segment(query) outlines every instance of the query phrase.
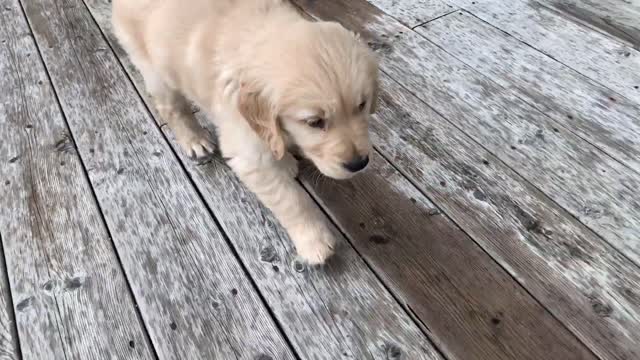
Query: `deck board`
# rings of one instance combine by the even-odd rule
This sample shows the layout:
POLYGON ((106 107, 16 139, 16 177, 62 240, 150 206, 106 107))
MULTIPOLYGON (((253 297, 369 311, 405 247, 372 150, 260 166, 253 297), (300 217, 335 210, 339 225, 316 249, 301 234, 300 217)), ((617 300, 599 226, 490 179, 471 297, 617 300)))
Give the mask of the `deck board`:
MULTIPOLYGON (((1 242, 10 281, 14 315, 2 316, 0 331, 13 330, 16 321, 20 337, 21 353, 24 359, 154 359, 144 327, 137 314, 134 301, 104 225, 64 120, 18 2, 13 0, 0 0, 0 24, 3 30, 3 40, 0 49, 0 87, 3 92, 0 104, 0 154, 2 160, 2 205, 0 211, 1 242)), ((18 345, 1 334, 0 358, 19 358, 18 354, 11 354, 11 347, 18 345)), ((2 289, 1 302, 7 301, 8 290, 2 289)))
POLYGON ((635 102, 640 104, 640 51, 625 43, 577 23, 534 1, 526 0, 503 1, 499 0, 446 0, 451 4, 463 8, 490 24, 508 33, 516 38, 568 66, 602 85, 635 102))
MULTIPOLYGON (((412 64, 404 66, 395 59, 393 73, 408 79, 417 74, 424 74, 425 79, 404 81, 406 86, 425 100, 458 127, 477 141, 637 264, 640 264, 640 243, 632 236, 640 227, 640 198, 634 195, 640 184, 640 175, 622 165, 573 133, 582 123, 588 129, 579 132, 597 134, 604 138, 604 134, 625 134, 625 142, 636 154, 632 156, 640 160, 640 118, 634 118, 634 114, 640 114, 640 107, 620 100, 621 104, 610 100, 596 89, 590 94, 579 92, 583 87, 580 83, 553 73, 547 75, 545 70, 537 70, 535 76, 546 96, 551 98, 554 88, 564 93, 566 113, 575 114, 570 120, 559 112, 555 118, 563 122, 559 124, 517 98, 522 93, 510 91, 494 84, 507 85, 505 78, 516 79, 519 71, 510 69, 527 63, 536 68, 535 59, 516 59, 508 65, 510 58, 500 59, 497 54, 506 49, 511 53, 519 52, 518 43, 505 43, 504 35, 474 17, 461 12, 435 20, 426 28, 416 30, 442 49, 414 38, 408 39, 402 46, 412 47, 420 43, 428 56, 423 56, 430 64, 412 64), (491 60, 484 51, 504 67, 500 79, 488 70, 488 77, 478 76, 474 70, 484 72, 491 60), (447 93, 447 99, 442 96, 426 88, 436 88, 447 93), (445 73, 432 68, 447 66, 451 72, 445 73), (587 98, 582 106, 578 103, 580 98, 587 98)), ((538 83, 522 80, 522 86, 534 89, 538 83)), ((553 68, 554 62, 538 64, 546 69, 553 68)), ((553 104, 551 99, 546 99, 545 104, 553 104)), ((634 167, 640 170, 640 163, 634 167)))
MULTIPOLYGON (((375 359, 395 349, 410 359, 437 359, 441 358, 423 333, 375 276, 358 255, 343 239, 340 243, 339 251, 326 267, 315 269, 304 266, 297 261, 294 248, 284 230, 273 217, 243 185, 221 159, 215 158, 209 163, 199 165, 186 158, 167 127, 162 127, 202 195, 234 245, 240 258, 246 266, 293 345, 303 358, 334 359, 344 358, 375 359), (351 311, 357 303, 357 311, 351 311)), ((141 78, 111 32, 109 2, 102 0, 89 0, 87 4, 145 101, 155 114, 141 78)), ((199 120, 213 132, 212 125, 201 112, 197 113, 199 120)), ((156 115, 155 119, 160 125, 164 121, 156 115)))
POLYGON ((24 1, 25 10, 81 156, 134 293, 142 316, 159 357, 166 359, 254 359, 266 356, 275 359, 291 359, 295 357, 241 266, 157 127, 150 121, 144 106, 113 55, 83 3, 75 0, 63 1, 24 1))
MULTIPOLYGON (((466 12, 462 12, 454 15, 444 17, 417 29, 418 32, 463 63, 486 76, 550 117, 567 131, 574 133, 640 174, 640 105, 623 97, 619 97, 606 88, 588 79, 571 69, 539 52, 466 12)), ((565 156, 565 152, 557 152, 557 158, 565 156)), ((604 175, 606 169, 600 169, 604 175)), ((586 149, 592 148, 586 145, 586 149)))
POLYGON ((370 169, 376 174, 346 182, 330 181, 315 183, 312 176, 304 177, 305 184, 353 242, 359 251, 425 328, 449 359, 538 359, 543 355, 553 359, 596 359, 589 351, 533 298, 505 271, 493 262, 491 258, 385 159, 376 155, 370 169))
POLYGON ((636 1, 612 0, 536 0, 541 4, 545 5, 558 11, 565 16, 576 21, 600 30, 612 36, 627 42, 637 50, 640 50, 640 2, 636 1))
MULTIPOLYGON (((636 265, 619 254, 598 236, 586 228, 500 161, 460 132, 453 124, 460 123, 478 111, 478 106, 470 108, 464 100, 478 97, 468 93, 478 84, 490 86, 483 99, 501 90, 489 80, 479 79, 456 88, 453 79, 464 70, 450 67, 457 62, 440 60, 439 55, 442 51, 371 6, 359 1, 334 1, 321 3, 301 1, 302 6, 319 17, 339 21, 352 30, 360 32, 378 50, 382 60, 382 69, 432 106, 440 114, 435 114, 397 85, 390 84, 389 100, 382 99, 389 107, 378 114, 383 120, 371 127, 379 149, 446 213, 478 242, 540 301, 599 355, 635 358, 639 351, 629 329, 638 327, 639 302, 633 290, 640 284, 636 265), (446 116, 452 123, 448 123, 441 115, 446 116), (437 77, 447 77, 435 83, 437 77)), ((475 128, 472 135, 498 125, 490 118, 475 128)), ((507 115, 515 108, 511 104, 495 107, 496 116, 507 115)), ((478 78, 473 72, 462 72, 471 79, 478 78)), ((630 229, 630 234, 637 234, 637 229, 630 229)), ((512 142, 504 144, 509 149, 512 142)))

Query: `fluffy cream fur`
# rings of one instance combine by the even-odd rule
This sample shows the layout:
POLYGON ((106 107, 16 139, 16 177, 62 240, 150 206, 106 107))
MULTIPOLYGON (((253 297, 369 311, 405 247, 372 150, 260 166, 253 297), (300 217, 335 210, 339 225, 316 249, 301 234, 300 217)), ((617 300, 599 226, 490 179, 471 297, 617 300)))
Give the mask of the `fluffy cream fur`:
POLYGON ((300 256, 313 264, 322 263, 333 252, 335 238, 320 210, 295 180, 298 164, 289 151, 294 147, 314 163, 324 175, 338 179, 350 178, 354 173, 344 165, 366 157, 369 152, 368 119, 376 105, 378 66, 370 51, 355 36, 336 23, 307 21, 285 0, 114 0, 112 20, 117 37, 143 76, 148 92, 153 96, 159 113, 169 125, 184 150, 193 157, 206 156, 214 149, 207 136, 189 111, 185 97, 209 112, 218 130, 220 150, 238 176, 271 210, 289 233, 300 256))

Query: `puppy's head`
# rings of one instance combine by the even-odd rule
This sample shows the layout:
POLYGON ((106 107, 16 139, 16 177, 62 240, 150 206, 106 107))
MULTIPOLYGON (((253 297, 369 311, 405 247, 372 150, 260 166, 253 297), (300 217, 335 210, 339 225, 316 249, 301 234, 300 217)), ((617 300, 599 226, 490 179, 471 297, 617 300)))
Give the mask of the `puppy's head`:
POLYGON ((276 158, 282 158, 288 146, 296 146, 324 175, 338 179, 345 179, 364 169, 368 162, 371 148, 368 129, 370 114, 375 112, 378 83, 378 70, 377 61, 367 47, 358 40, 357 36, 335 23, 305 21, 293 25, 279 32, 277 38, 269 38, 255 59, 256 64, 246 71, 240 91, 239 110, 258 134, 269 144, 276 158))

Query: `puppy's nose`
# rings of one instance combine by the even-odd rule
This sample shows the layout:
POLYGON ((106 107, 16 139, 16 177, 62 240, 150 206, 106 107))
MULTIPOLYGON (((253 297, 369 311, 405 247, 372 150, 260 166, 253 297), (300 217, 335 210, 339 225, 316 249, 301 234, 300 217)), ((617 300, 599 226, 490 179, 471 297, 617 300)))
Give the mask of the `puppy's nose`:
POLYGON ((357 172, 365 168, 369 162, 369 157, 367 156, 361 157, 363 156, 357 156, 349 162, 343 164, 344 167, 348 170, 352 172, 357 172))

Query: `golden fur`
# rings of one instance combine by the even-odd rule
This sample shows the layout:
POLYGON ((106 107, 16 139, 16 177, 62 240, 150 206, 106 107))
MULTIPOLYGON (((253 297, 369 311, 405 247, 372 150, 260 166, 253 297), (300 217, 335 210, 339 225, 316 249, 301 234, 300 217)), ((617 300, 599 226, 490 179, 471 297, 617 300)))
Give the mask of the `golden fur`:
POLYGON ((373 55, 353 34, 334 22, 310 22, 303 18, 293 6, 282 0, 114 0, 112 19, 116 36, 144 77, 148 92, 153 96, 159 113, 170 126, 184 150, 193 157, 207 156, 213 148, 207 136, 188 110, 186 98, 208 111, 218 130, 220 149, 237 175, 273 212, 289 233, 300 255, 311 263, 321 263, 332 253, 335 239, 318 208, 294 179, 298 164, 289 151, 294 147, 313 162, 324 175, 339 179, 349 178, 367 163, 357 160, 366 158, 370 151, 368 121, 376 106, 378 67, 373 55))

